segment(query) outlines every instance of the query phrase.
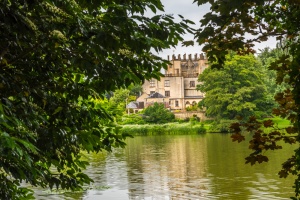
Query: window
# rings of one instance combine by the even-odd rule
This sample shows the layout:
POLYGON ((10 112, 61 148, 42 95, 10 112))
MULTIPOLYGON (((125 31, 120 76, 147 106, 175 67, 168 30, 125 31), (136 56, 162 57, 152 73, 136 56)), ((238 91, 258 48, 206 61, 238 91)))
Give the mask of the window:
POLYGON ((150 95, 154 94, 156 92, 154 91, 150 91, 150 95))
POLYGON ((165 91, 165 95, 166 97, 170 97, 170 91, 165 91))
POLYGON ((166 87, 170 87, 170 81, 169 80, 165 80, 164 85, 166 87))
POLYGON ((155 81, 154 80, 150 80, 150 87, 155 87, 155 81))
POLYGON ((175 106, 178 107, 179 106, 179 102, 177 101, 175 101, 175 106))
POLYGON ((190 87, 195 87, 195 81, 190 81, 190 87))

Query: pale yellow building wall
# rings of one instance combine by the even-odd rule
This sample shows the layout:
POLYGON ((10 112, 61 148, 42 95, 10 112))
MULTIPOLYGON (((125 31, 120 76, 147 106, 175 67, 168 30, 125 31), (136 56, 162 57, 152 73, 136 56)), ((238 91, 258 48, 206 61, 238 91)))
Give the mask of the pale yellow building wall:
POLYGON ((189 112, 174 112, 175 117, 178 118, 183 119, 190 118, 196 115, 196 116, 200 118, 201 121, 204 121, 208 119, 205 115, 205 112, 203 111, 198 112, 194 111, 195 112, 191 111, 189 112))
POLYGON ((184 78, 184 94, 185 92, 184 96, 186 97, 193 96, 203 96, 203 93, 195 89, 198 87, 195 87, 199 84, 198 79, 199 78, 184 78), (195 83, 193 87, 191 85, 191 81, 195 81, 193 82, 195 83))
POLYGON ((135 100, 138 102, 145 102, 145 100, 149 95, 146 93, 144 93, 135 100))

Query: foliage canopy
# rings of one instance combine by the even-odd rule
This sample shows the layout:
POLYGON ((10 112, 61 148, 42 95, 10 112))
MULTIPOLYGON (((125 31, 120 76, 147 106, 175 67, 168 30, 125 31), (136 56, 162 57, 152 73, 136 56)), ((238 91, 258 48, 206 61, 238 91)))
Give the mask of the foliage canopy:
POLYGON ((118 128, 114 124, 112 118, 102 106, 96 101, 107 91, 113 91, 120 86, 128 86, 133 82, 140 83, 141 79, 159 78, 161 67, 165 67, 167 62, 150 52, 160 50, 176 45, 182 39, 180 35, 189 30, 186 20, 182 19, 181 23, 174 23, 171 15, 155 15, 157 10, 163 11, 163 6, 160 1, 154 0, 141 1, 113 0, 96 1, 74 0, 2 0, 0 4, 0 154, 0 196, 4 199, 30 198, 30 194, 26 189, 18 187, 21 181, 26 181, 35 186, 50 187, 60 187, 64 189, 77 189, 84 183, 88 183, 92 180, 81 171, 88 164, 80 159, 80 150, 99 152, 104 149, 109 150, 114 146, 124 146, 124 140, 126 136, 118 133, 118 128), (153 10, 153 17, 144 16, 146 9, 153 10))
POLYGON ((206 69, 199 77, 201 84, 197 85, 197 89, 205 93, 204 104, 206 107, 206 113, 209 117, 213 117, 217 120, 224 119, 236 119, 237 116, 247 118, 250 116, 255 115, 264 110, 266 116, 268 111, 272 106, 272 103, 268 103, 266 99, 267 95, 266 87, 264 84, 263 79, 262 66, 253 55, 242 56, 230 54, 226 58, 223 68, 219 70, 210 68, 206 69))
MULTIPOLYGON (((199 6, 209 2, 211 11, 205 15, 201 22, 201 26, 196 35, 199 44, 204 44, 203 50, 207 53, 209 61, 213 63, 213 67, 220 68, 225 64, 226 56, 232 50, 241 54, 253 53, 254 42, 262 42, 271 37, 275 37, 278 43, 278 47, 281 48, 283 53, 271 64, 270 69, 276 70, 276 83, 280 84, 284 83, 289 86, 283 91, 276 95, 275 99, 280 106, 272 112, 276 115, 290 120, 294 125, 283 130, 276 130, 266 133, 260 129, 261 126, 268 127, 274 127, 272 121, 259 122, 254 118, 250 118, 247 123, 238 123, 232 126, 233 130, 237 133, 232 138, 239 142, 245 139, 241 133, 241 125, 249 131, 255 132, 253 138, 250 142, 249 148, 253 149, 253 153, 247 158, 246 162, 251 164, 264 162, 268 160, 262 153, 266 150, 280 149, 279 141, 283 140, 289 143, 295 143, 299 144, 300 140, 299 133, 300 117, 300 73, 299 69, 300 57, 300 43, 299 39, 300 27, 298 22, 300 18, 300 1, 294 0, 233 0, 229 1, 219 0, 194 0, 199 6)), ((295 200, 300 194, 300 148, 298 148, 292 156, 284 163, 279 176, 284 177, 289 174, 293 174, 297 176, 295 182, 295 200)))

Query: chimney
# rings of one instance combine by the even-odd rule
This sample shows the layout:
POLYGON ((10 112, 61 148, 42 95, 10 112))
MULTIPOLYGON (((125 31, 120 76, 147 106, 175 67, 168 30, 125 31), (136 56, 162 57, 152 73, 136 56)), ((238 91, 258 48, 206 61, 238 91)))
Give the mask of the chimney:
POLYGON ((200 60, 204 60, 204 56, 202 52, 200 55, 200 60))
POLYGON ((194 56, 194 59, 197 60, 197 52, 194 56))
POLYGON ((186 60, 186 54, 183 55, 183 60, 186 60))
POLYGON ((170 59, 170 56, 168 54, 167 58, 169 62, 170 59))
POLYGON ((175 60, 176 59, 174 53, 172 56, 172 60, 175 60))
POLYGON ((192 60, 192 55, 190 53, 188 56, 189 60, 192 60))
POLYGON ((181 56, 182 55, 178 54, 178 60, 181 60, 181 56))

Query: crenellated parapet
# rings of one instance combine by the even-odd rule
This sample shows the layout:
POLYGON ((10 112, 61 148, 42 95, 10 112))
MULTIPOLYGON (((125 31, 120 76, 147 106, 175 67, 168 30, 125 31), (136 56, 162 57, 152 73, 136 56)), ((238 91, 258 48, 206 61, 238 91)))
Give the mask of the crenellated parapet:
MULTIPOLYGON (((174 53, 173 56, 172 54, 171 60, 185 61, 189 60, 193 61, 204 60, 206 59, 205 55, 203 53, 197 54, 198 53, 194 54, 194 56, 191 55, 193 54, 187 54, 189 55, 183 54, 181 58, 181 54, 178 54, 177 58, 174 53)), ((170 60, 170 56, 168 54, 168 60, 170 60)))

